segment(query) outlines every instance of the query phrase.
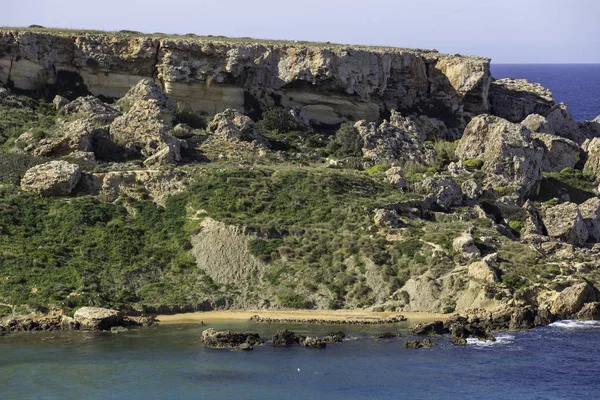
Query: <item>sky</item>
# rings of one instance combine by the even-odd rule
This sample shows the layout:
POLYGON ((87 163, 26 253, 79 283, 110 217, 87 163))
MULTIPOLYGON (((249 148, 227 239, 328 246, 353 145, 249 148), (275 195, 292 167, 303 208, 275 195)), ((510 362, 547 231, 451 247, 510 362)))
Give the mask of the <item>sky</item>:
POLYGON ((0 26, 28 26, 34 24, 51 27, 110 30, 133 30, 150 33, 155 32, 277 39, 284 39, 434 49, 444 53, 453 53, 487 56, 497 63, 600 63, 600 0, 342 0, 212 0, 208 1, 178 0, 105 0, 92 2, 83 0, 28 0, 24 1, 9 1, 1 7, 0 26))

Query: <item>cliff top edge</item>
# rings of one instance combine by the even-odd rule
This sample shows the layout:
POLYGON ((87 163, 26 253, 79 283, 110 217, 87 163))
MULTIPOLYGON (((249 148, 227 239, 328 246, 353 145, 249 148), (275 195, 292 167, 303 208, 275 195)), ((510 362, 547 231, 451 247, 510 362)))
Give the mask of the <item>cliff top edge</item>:
POLYGON ((295 40, 261 39, 246 37, 237 37, 215 36, 211 35, 203 36, 191 33, 185 34, 169 34, 160 32, 152 33, 146 33, 129 30, 110 31, 39 27, 35 26, 28 27, 0 27, 0 33, 18 34, 29 33, 52 35, 64 37, 97 37, 106 36, 124 39, 135 39, 140 38, 158 40, 169 40, 199 43, 216 43, 234 45, 260 45, 274 47, 303 47, 334 51, 347 50, 360 50, 381 53, 397 53, 406 52, 417 53, 434 57, 439 56, 449 56, 482 60, 489 60, 489 58, 480 56, 457 54, 444 54, 434 49, 406 48, 389 46, 344 44, 327 42, 318 42, 295 40))

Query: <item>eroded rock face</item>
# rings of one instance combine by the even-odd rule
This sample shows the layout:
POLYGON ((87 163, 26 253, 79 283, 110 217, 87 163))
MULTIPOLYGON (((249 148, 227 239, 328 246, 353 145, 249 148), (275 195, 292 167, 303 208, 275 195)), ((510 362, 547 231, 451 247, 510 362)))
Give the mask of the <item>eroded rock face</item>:
POLYGON ((66 123, 59 128, 60 136, 52 140, 45 139, 40 142, 33 152, 36 156, 51 157, 59 157, 68 155, 74 152, 84 152, 88 153, 94 151, 93 145, 95 136, 102 134, 101 129, 95 127, 89 120, 79 119, 74 121, 66 123))
POLYGON ((594 242, 600 242, 600 198, 594 197, 579 205, 579 209, 584 220, 587 230, 589 234, 589 239, 594 242))
POLYGON ((396 167, 390 167, 386 172, 386 178, 387 182, 401 189, 405 189, 407 187, 408 183, 404 175, 402 168, 396 167))
POLYGON ((475 242, 473 236, 467 233, 465 233, 454 239, 453 244, 453 248, 456 253, 460 254, 467 259, 471 259, 479 257, 480 253, 479 249, 475 246, 475 242))
POLYGON ((21 188, 26 191, 32 192, 45 197, 52 196, 68 196, 78 183, 81 177, 81 170, 79 166, 65 161, 53 161, 42 164, 33 167, 26 172, 21 181, 21 188))
POLYGON ((532 133, 531 136, 533 139, 537 140, 542 144, 544 151, 544 156, 542 162, 542 170, 545 172, 559 172, 566 168, 573 168, 580 161, 581 147, 573 141, 559 136, 542 133, 532 133))
POLYGON ((564 203, 555 206, 549 207, 544 211, 543 221, 549 236, 559 239, 575 246, 582 246, 587 240, 589 235, 586 224, 577 204, 573 203, 564 203))
POLYGON ((148 170, 126 171, 117 171, 94 175, 98 178, 99 190, 98 194, 105 201, 116 201, 120 195, 124 194, 132 198, 141 200, 148 197, 159 205, 164 205, 168 197, 184 190, 185 186, 184 181, 185 177, 185 173, 179 170, 163 169, 146 169, 148 170))
POLYGON ((123 321, 122 315, 119 311, 115 310, 97 307, 82 307, 75 312, 74 317, 75 321, 80 324, 81 329, 86 330, 109 330, 113 327, 122 325, 123 321))
POLYGON ((555 135, 555 132, 548 120, 542 116, 538 114, 530 114, 520 123, 525 126, 533 133, 540 133, 552 135, 555 135))
POLYGON ((597 178, 600 177, 600 137, 598 138, 594 138, 589 141, 585 142, 583 146, 584 151, 586 151, 587 155, 587 159, 584 168, 584 170, 595 175, 597 178))
POLYGON ((463 194, 461 188, 452 178, 440 176, 434 176, 432 177, 428 177, 418 184, 417 190, 426 195, 428 201, 444 209, 448 209, 462 204, 463 194))
POLYGON ((442 109, 459 117, 463 112, 478 113, 487 111, 490 80, 489 60, 484 58, 442 55, 434 51, 325 45, 234 43, 216 40, 186 38, 128 37, 97 34, 55 34, 0 30, 0 43, 4 50, 0 60, 0 82, 6 82, 10 79, 19 89, 31 89, 41 78, 47 82, 80 80, 78 91, 115 98, 121 98, 131 85, 143 78, 155 78, 172 99, 183 102, 195 110, 215 114, 231 106, 250 112, 258 107, 263 111, 275 105, 276 97, 285 108, 301 107, 312 121, 333 125, 348 120, 377 120, 380 112, 386 109, 421 109, 424 114, 438 112, 442 109), (433 99, 438 105, 430 108, 433 99))
POLYGON ((399 224, 399 217, 397 213, 392 210, 378 209, 375 210, 374 221, 375 225, 382 227, 397 227, 399 224))
POLYGON ((484 159, 485 184, 492 187, 503 187, 510 186, 514 188, 514 192, 521 198, 525 198, 535 193, 541 178, 541 170, 543 154, 543 150, 532 140, 530 132, 527 128, 519 124, 512 123, 504 119, 489 115, 481 115, 472 119, 466 128, 455 153, 460 160, 475 159, 484 159))
POLYGON ((505 119, 511 122, 516 123, 523 121, 529 114, 543 114, 551 108, 554 104, 554 100, 551 92, 539 84, 533 83, 529 83, 527 80, 506 78, 493 81, 490 88, 490 101, 492 114, 505 119))

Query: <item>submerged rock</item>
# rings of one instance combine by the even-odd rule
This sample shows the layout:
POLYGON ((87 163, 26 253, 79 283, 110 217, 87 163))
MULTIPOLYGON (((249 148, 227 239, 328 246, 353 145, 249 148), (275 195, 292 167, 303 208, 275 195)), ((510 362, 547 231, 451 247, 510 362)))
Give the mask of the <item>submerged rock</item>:
POLYGON ((277 333, 273 336, 272 340, 273 346, 278 347, 283 347, 292 345, 299 342, 299 338, 295 334, 295 333, 286 329, 286 330, 277 331, 277 333))
POLYGON ((444 325, 442 321, 432 321, 434 322, 420 323, 416 324, 410 327, 409 330, 412 334, 417 335, 440 335, 448 332, 444 329, 444 325))
POLYGON ((228 331, 217 331, 213 328, 210 328, 202 332, 202 340, 206 348, 236 348, 242 350, 249 350, 248 345, 251 346, 257 345, 263 343, 259 335, 255 333, 239 333, 228 331))
POLYGON ((405 348, 415 349, 424 348, 430 348, 434 347, 434 343, 429 339, 423 339, 425 340, 421 340, 409 341, 405 342, 405 348))
POLYGON ((317 348, 321 349, 326 347, 327 342, 320 338, 312 337, 305 337, 301 339, 300 340, 300 345, 304 347, 313 348, 317 348))

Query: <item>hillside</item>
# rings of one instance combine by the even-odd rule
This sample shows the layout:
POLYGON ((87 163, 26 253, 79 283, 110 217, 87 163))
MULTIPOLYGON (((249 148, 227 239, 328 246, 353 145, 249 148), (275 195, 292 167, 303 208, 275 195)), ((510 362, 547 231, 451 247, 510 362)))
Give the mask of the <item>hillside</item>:
POLYGON ((564 317, 600 317, 600 245, 600 119, 579 123, 541 86, 514 80, 492 80, 488 58, 442 55, 434 51, 120 33, 0 29, 0 286, 0 301, 5 312, 56 308, 67 311, 89 305, 115 308, 132 313, 162 313, 233 308, 371 308, 376 310, 457 313, 501 307, 529 307, 541 323, 564 317))

